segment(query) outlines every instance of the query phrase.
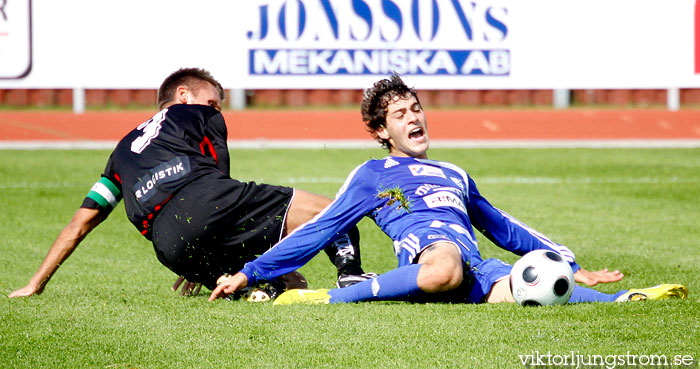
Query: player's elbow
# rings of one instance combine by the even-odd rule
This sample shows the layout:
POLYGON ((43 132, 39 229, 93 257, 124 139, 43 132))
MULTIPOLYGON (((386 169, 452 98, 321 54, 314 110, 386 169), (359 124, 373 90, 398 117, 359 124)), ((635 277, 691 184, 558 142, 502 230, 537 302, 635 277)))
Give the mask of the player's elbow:
POLYGON ((100 223, 92 219, 89 220, 77 218, 73 218, 69 224, 62 230, 60 237, 68 240, 80 242, 100 223))

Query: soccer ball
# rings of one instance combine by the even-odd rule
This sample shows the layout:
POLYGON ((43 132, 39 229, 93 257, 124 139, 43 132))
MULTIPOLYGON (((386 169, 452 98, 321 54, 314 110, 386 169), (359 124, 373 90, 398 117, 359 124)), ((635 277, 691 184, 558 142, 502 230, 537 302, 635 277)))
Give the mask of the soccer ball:
POLYGON ((534 250, 521 257, 513 266, 510 276, 511 291, 516 302, 522 306, 535 305, 554 305, 568 303, 575 286, 573 272, 568 262, 564 260, 562 256, 555 252, 547 250, 534 250))

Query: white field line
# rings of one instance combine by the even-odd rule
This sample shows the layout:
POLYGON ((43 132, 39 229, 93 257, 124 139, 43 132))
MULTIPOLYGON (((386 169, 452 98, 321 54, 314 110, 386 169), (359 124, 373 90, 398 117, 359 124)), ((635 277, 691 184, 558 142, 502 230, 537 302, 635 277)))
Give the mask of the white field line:
MULTIPOLYGON (((647 177, 627 178, 623 177, 615 178, 587 178, 589 177, 575 178, 537 177, 485 177, 476 178, 477 184, 662 184, 685 183, 696 183, 700 182, 700 178, 679 178, 675 177, 655 178, 647 177)), ((85 188, 86 194, 92 184, 82 183, 77 183, 65 181, 61 182, 37 182, 18 181, 10 183, 0 183, 0 190, 49 189, 74 188, 85 188)), ((260 183, 269 183, 290 185, 303 184, 333 184, 342 185, 346 178, 342 177, 297 177, 275 178, 264 178, 247 178, 242 180, 251 180, 260 183)))
MULTIPOLYGON (((675 177, 659 178, 644 177, 636 178, 589 178, 585 177, 581 178, 532 177, 481 177, 475 179, 478 184, 661 184, 684 183, 693 183, 700 182, 700 178, 679 178, 675 177)), ((336 177, 290 177, 286 178, 275 179, 274 181, 258 179, 256 181, 265 183, 276 182, 288 184, 318 184, 316 183, 342 184, 347 178, 336 177)))
POLYGON ((60 182, 35 182, 19 181, 15 181, 10 183, 0 183, 0 190, 34 190, 57 189, 85 188, 85 194, 89 191, 92 184, 79 183, 67 182, 68 181, 60 182))
MULTIPOLYGON (((589 140, 439 140, 435 139, 431 141, 431 148, 570 148, 700 148, 700 139, 665 139, 589 140)), ((229 140, 228 144, 231 149, 331 149, 335 148, 344 149, 379 149, 379 144, 371 140, 262 140, 229 140)), ((89 141, 0 141, 0 149, 7 150, 78 149, 101 149, 105 150, 114 148, 118 141, 89 141)))
POLYGON ((659 178, 644 177, 634 178, 585 178, 565 178, 543 177, 485 177, 481 179, 476 179, 477 183, 498 184, 660 184, 683 183, 693 183, 700 182, 700 178, 679 178, 675 177, 659 178))

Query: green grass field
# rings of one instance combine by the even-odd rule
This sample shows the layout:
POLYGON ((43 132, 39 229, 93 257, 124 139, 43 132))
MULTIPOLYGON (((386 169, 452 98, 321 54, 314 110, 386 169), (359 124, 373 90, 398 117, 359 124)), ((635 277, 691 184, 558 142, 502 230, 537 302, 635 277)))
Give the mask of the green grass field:
MULTIPOLYGON (((588 269, 618 268, 627 275, 621 282, 595 287, 605 292, 672 282, 685 284, 690 290, 689 300, 609 304, 588 304, 527 308, 510 304, 490 305, 409 304, 385 302, 314 306, 277 306, 225 301, 207 302, 208 292, 198 297, 180 297, 169 290, 176 277, 158 263, 151 246, 127 221, 122 205, 86 239, 54 277, 42 295, 23 299, 0 298, 0 368, 430 368, 524 368, 520 355, 539 354, 546 367, 576 367, 563 362, 563 355, 581 355, 585 361, 599 355, 607 360, 594 368, 626 367, 608 355, 639 355, 632 368, 698 367, 700 349, 700 149, 432 149, 431 159, 450 161, 466 169, 490 202, 576 252, 578 262, 588 269), (664 355, 669 366, 651 365, 659 361, 664 355), (674 366, 678 357, 691 366, 674 366)), ((39 265, 55 236, 65 225, 103 169, 109 153, 105 151, 0 151, 0 293, 5 295, 25 285, 39 265)), ((240 179, 289 185, 332 197, 351 170, 366 159, 385 156, 380 150, 233 150, 232 175, 240 179)), ((361 223, 363 260, 367 271, 384 272, 396 266, 391 241, 366 220, 361 223)), ((332 287, 335 270, 323 254, 302 269, 313 288, 332 287)), ((517 258, 480 238, 482 255, 514 262, 517 258)))

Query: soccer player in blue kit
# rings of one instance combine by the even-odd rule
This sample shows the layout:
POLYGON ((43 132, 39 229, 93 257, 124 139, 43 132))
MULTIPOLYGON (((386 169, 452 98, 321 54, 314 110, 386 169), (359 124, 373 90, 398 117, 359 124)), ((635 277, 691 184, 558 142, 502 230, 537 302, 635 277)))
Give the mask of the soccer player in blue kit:
MULTIPOLYGON (((477 229, 498 246, 520 255, 539 248, 559 253, 572 267, 576 281, 591 285, 619 280, 624 276, 618 271, 587 271, 577 264, 573 253, 565 246, 558 244, 504 212, 491 205, 479 192, 474 181, 465 171, 452 164, 428 159, 429 136, 426 118, 415 91, 407 86, 396 73, 390 79, 383 79, 365 92, 362 104, 362 117, 372 135, 390 152, 386 158, 370 160, 355 168, 339 191, 334 201, 312 220, 298 228, 263 255, 245 265, 243 269, 220 284, 211 294, 210 300, 227 295, 246 286, 293 271, 305 264, 318 252, 367 215, 393 240, 399 267, 377 277, 346 288, 327 290, 290 290, 277 297, 276 304, 303 303, 334 303, 376 300, 439 301, 474 303, 491 302, 513 302, 509 279, 511 266, 497 259, 481 259, 473 228, 477 229)), ((570 302, 619 301, 687 296, 687 290, 683 285, 666 284, 655 287, 605 294, 586 287, 575 286, 570 302)))

